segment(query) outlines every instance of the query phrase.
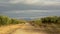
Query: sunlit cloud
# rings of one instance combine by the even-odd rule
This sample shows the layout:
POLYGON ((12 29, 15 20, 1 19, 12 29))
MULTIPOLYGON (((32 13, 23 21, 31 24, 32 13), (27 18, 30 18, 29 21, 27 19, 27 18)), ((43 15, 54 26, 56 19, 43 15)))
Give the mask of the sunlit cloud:
POLYGON ((60 1, 58 0, 10 0, 9 3, 15 4, 19 3, 31 5, 60 5, 60 1))

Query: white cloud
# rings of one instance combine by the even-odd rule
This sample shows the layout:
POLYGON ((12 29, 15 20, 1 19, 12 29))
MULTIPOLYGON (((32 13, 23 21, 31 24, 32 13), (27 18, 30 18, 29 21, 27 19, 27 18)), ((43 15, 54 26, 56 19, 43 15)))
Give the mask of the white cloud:
POLYGON ((14 4, 19 3, 25 0, 10 0, 9 3, 13 3, 14 4))
POLYGON ((11 0, 8 2, 14 4, 19 3, 31 5, 60 5, 60 1, 58 0, 11 0))
POLYGON ((31 4, 36 3, 40 0, 11 0, 8 2, 13 3, 20 3, 31 4))
POLYGON ((24 13, 24 11, 9 11, 7 12, 3 12, 6 13, 11 14, 15 14, 24 13))
MULTIPOLYGON (((53 11, 43 10, 24 10, 20 11, 7 11, 2 13, 13 14, 18 14, 23 13, 28 14, 32 14, 35 13, 33 14, 38 13, 42 13, 40 12, 44 13, 48 12, 52 12, 53 11)), ((55 12, 54 10, 53 12, 55 12)))
POLYGON ((5 3, 9 4, 7 3, 14 4, 18 4, 18 3, 22 4, 33 5, 60 5, 60 0, 0 0, 0 3, 5 3))
POLYGON ((47 1, 42 3, 44 4, 42 5, 60 5, 60 2, 52 1, 47 1))

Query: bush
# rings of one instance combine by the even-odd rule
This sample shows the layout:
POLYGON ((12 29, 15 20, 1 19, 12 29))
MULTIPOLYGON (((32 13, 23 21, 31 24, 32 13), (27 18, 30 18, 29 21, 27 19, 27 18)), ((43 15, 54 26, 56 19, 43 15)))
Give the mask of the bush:
POLYGON ((41 20, 35 20, 35 24, 40 25, 42 24, 41 20))
POLYGON ((44 24, 52 24, 52 23, 56 24, 60 24, 60 17, 56 16, 51 16, 53 17, 46 17, 39 19, 31 21, 31 24, 35 24, 39 25, 44 24))
POLYGON ((50 17, 41 18, 42 23, 60 23, 60 17, 54 16, 50 17))
POLYGON ((6 16, 0 16, 0 25, 5 25, 6 23, 6 25, 10 23, 9 20, 10 22, 10 18, 6 16))
POLYGON ((34 26, 38 25, 39 27, 42 23, 40 19, 38 19, 36 20, 30 21, 30 24, 34 26))
POLYGON ((0 26, 3 25, 15 24, 25 23, 25 21, 20 20, 16 19, 13 19, 6 16, 0 16, 0 26))

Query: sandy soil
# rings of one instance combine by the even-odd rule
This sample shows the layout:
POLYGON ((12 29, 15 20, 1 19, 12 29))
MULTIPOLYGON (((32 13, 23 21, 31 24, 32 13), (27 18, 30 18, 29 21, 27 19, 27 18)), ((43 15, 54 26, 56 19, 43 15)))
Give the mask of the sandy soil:
POLYGON ((7 34, 14 30, 19 28, 23 26, 20 24, 16 24, 18 25, 12 25, 4 26, 0 27, 0 34, 7 34))
POLYGON ((60 34, 60 26, 58 27, 59 26, 52 24, 54 25, 50 25, 46 27, 40 27, 42 28, 38 27, 35 27, 31 25, 28 23, 24 24, 22 24, 12 25, 4 26, 0 27, 0 34, 49 34, 47 33, 52 34, 60 34))
POLYGON ((10 34, 47 34, 47 33, 40 30, 40 29, 30 25, 31 24, 25 23, 27 24, 23 24, 25 25, 21 28, 10 34))

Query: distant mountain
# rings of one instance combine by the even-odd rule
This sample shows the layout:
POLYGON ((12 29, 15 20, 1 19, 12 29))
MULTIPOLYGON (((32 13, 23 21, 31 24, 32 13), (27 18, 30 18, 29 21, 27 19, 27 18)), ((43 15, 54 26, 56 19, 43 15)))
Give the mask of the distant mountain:
POLYGON ((24 20, 33 20, 30 18, 24 18, 24 20))
POLYGON ((20 18, 20 20, 33 20, 30 18, 20 18))

